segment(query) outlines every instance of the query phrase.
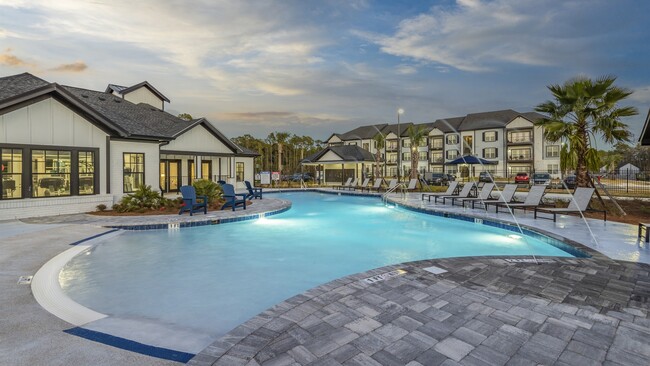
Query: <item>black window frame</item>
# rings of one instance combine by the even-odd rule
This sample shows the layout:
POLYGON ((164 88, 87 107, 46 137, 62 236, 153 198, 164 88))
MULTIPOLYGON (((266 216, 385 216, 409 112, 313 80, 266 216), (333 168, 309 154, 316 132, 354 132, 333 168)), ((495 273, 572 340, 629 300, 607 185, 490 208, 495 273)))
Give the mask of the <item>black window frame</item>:
MULTIPOLYGON (((142 172, 135 172, 139 175, 142 175, 142 184, 146 186, 146 157, 145 153, 141 152, 123 152, 123 158, 122 162, 123 164, 122 175, 123 181, 122 183, 123 193, 133 193, 137 191, 136 189, 129 191, 126 190, 125 175, 126 177, 126 155, 142 155, 142 172)), ((134 174, 134 172, 130 171, 129 170, 129 174, 134 174)))
POLYGON ((497 131, 484 131, 482 134, 482 141, 485 142, 494 142, 498 141, 498 135, 497 131), (494 140, 486 140, 486 137, 488 133, 490 134, 494 134, 494 140))
POLYGON ((482 149, 482 157, 486 159, 497 159, 498 157, 498 148, 496 147, 488 147, 482 149), (487 157, 486 154, 486 150, 494 150, 494 157, 487 157))

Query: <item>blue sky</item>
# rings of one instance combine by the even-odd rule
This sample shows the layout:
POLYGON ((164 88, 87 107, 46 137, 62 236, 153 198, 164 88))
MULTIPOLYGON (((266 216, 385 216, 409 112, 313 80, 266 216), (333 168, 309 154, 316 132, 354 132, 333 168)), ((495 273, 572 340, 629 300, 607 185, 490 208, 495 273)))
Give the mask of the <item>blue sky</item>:
POLYGON ((525 113, 551 97, 545 85, 560 83, 579 74, 594 77, 610 74, 618 76, 617 84, 635 91, 627 104, 636 106, 641 114, 626 121, 637 136, 650 106, 650 29, 646 18, 650 10, 650 1, 614 0, 482 0, 396 1, 344 0, 318 1, 222 1, 108 0, 82 1, 0 0, 0 76, 28 71, 51 82, 101 90, 109 83, 132 85, 146 79, 173 101, 167 110, 206 117, 230 137, 248 133, 262 138, 272 131, 287 131, 323 139, 363 124, 396 122, 396 109, 405 109, 402 121, 425 122, 477 112, 511 108, 525 113))

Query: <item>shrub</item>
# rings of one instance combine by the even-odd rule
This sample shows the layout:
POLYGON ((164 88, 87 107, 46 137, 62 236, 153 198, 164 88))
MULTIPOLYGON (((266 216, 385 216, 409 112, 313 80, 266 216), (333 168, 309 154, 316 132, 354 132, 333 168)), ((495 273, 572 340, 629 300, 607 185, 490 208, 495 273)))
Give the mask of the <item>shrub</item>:
POLYGON ((164 198, 159 192, 152 190, 151 186, 142 185, 137 191, 122 198, 118 204, 114 205, 114 209, 120 212, 138 212, 142 213, 148 210, 157 210, 170 204, 171 200, 164 198))
POLYGON ((193 185, 196 191, 196 196, 207 196, 210 204, 213 204, 217 200, 221 199, 223 195, 223 191, 220 185, 210 180, 204 179, 194 181, 193 185))
POLYGON ((100 204, 96 206, 97 210, 101 212, 104 212, 107 208, 107 206, 103 204, 100 204))

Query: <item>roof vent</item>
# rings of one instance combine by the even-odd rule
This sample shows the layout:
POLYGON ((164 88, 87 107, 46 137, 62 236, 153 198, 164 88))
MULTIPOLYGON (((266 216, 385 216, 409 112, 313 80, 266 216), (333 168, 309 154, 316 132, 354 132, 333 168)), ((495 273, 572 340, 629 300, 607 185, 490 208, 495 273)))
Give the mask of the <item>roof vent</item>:
POLYGON ((105 101, 106 99, 104 97, 100 96, 97 98, 102 101, 105 101))
POLYGON ((82 94, 81 97, 86 98, 88 98, 88 95, 84 94, 82 94))
POLYGON ((114 99, 113 101, 117 103, 121 103, 121 100, 119 99, 114 99))

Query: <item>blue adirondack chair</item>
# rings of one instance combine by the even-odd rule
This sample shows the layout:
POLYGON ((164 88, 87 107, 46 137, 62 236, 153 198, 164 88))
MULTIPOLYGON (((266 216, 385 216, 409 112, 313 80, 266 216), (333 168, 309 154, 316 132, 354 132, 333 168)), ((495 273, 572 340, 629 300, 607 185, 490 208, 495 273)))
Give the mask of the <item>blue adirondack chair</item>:
POLYGON ((258 198, 262 199, 262 188, 258 188, 252 187, 251 183, 248 181, 244 181, 249 194, 245 197, 248 199, 254 199, 258 198))
POLYGON ((208 200, 207 196, 199 196, 197 197, 195 189, 193 186, 181 186, 180 190, 183 197, 183 202, 184 204, 179 211, 179 215, 183 214, 183 212, 188 211, 190 212, 190 216, 193 216, 193 213, 199 211, 203 209, 204 214, 207 214, 207 210, 208 200), (201 202, 197 201, 201 199, 201 202))
POLYGON ((242 205, 244 210, 246 209, 246 198, 247 194, 237 194, 235 193, 233 185, 229 184, 222 184, 223 193, 223 197, 225 200, 225 202, 221 208, 222 210, 227 207, 231 207, 234 212, 237 205, 242 205), (241 199, 236 198, 241 196, 241 199))

